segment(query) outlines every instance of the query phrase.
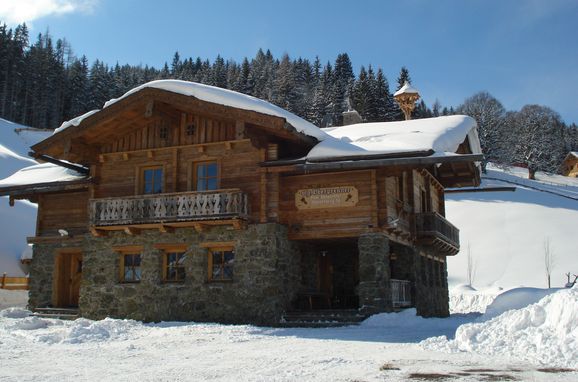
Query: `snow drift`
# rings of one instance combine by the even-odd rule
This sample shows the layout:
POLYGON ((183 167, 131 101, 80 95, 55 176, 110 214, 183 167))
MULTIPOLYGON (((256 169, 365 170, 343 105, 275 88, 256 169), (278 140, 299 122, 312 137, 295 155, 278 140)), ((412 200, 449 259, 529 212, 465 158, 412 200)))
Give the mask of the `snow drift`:
MULTIPOLYGON (((547 296, 535 303, 519 309, 507 310, 500 315, 483 322, 464 324, 457 329, 454 340, 449 340, 444 336, 431 338, 422 342, 422 346, 428 349, 455 352, 473 352, 495 356, 515 357, 524 359, 536 364, 552 367, 575 367, 578 359, 578 288, 557 291, 547 296)), ((505 310, 507 306, 516 301, 509 296, 504 296, 502 302, 496 301, 501 310, 505 310)), ((524 290, 525 295, 536 297, 537 291, 524 290)))

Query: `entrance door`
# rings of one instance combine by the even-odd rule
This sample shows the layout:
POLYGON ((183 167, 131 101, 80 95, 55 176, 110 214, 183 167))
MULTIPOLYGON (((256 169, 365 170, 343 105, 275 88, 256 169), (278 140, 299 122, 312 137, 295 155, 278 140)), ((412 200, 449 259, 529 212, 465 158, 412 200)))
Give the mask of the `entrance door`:
POLYGON ((319 292, 326 294, 331 298, 333 295, 333 267, 332 263, 331 256, 324 251, 323 254, 319 256, 318 264, 319 276, 318 274, 319 286, 319 292))
POLYGON ((82 253, 79 251, 67 251, 59 254, 56 258, 56 267, 55 271, 56 281, 56 300, 54 305, 58 307, 78 307, 80 288, 80 284, 82 277, 82 253))

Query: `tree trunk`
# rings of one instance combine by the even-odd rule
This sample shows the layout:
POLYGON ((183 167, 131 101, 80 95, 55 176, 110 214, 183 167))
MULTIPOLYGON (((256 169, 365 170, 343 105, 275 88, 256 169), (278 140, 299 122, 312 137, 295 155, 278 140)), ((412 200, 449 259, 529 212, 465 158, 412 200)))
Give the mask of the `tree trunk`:
POLYGON ((536 170, 534 168, 528 167, 528 178, 532 180, 535 180, 535 176, 536 170))

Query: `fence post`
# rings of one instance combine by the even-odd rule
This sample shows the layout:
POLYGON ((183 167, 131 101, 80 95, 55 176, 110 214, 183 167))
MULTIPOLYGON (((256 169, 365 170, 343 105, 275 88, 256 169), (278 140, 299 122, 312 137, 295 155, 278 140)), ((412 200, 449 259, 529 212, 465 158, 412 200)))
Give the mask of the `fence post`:
POLYGON ((4 272, 2 278, 1 284, 1 288, 4 289, 6 284, 6 279, 7 275, 6 272, 4 272))

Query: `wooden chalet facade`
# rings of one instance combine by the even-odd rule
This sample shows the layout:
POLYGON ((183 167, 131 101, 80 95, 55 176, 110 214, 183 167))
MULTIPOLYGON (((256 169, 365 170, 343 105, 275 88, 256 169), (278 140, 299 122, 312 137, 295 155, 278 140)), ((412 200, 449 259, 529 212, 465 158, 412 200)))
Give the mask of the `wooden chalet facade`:
POLYGON ((479 185, 479 172, 476 162, 482 158, 465 135, 454 156, 432 156, 433 150, 307 159, 307 155, 323 138, 323 132, 295 116, 297 124, 277 108, 257 100, 264 108, 251 109, 201 96, 206 89, 226 97, 251 97, 190 83, 200 94, 183 94, 170 89, 171 81, 140 87, 97 112, 72 122, 49 138, 32 147, 34 157, 66 167, 76 178, 39 183, 0 185, 0 194, 39 203, 36 235, 27 239, 35 247, 30 269, 30 308, 77 306, 82 316, 98 319, 108 316, 152 321, 187 320, 267 324, 277 324, 286 312, 304 310, 353 309, 367 315, 412 306, 423 316, 448 316, 447 257, 459 252, 459 230, 445 219, 444 188, 479 185))
POLYGON ((560 172, 561 170, 562 175, 570 177, 578 177, 578 152, 569 152, 563 161, 560 167, 560 172))

